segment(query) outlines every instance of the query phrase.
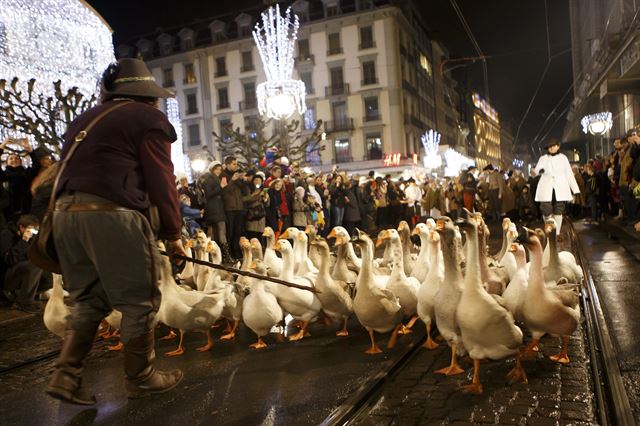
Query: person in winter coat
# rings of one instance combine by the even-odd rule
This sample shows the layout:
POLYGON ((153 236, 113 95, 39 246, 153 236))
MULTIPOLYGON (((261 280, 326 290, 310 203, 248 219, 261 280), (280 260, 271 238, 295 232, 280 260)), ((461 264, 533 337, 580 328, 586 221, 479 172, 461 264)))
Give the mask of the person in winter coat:
POLYGON ((306 192, 304 188, 298 185, 295 190, 293 201, 293 226, 298 228, 304 231, 309 222, 310 208, 305 199, 305 194, 306 192))
POLYGON ((474 211, 475 195, 477 191, 477 181, 474 176, 474 171, 477 170, 475 166, 470 166, 465 173, 462 174, 461 182, 463 186, 463 203, 465 208, 470 211, 474 211))
POLYGON ((406 196, 407 202, 407 216, 409 217, 412 228, 417 223, 421 216, 421 209, 420 202, 422 199, 423 194, 421 188, 416 184, 415 179, 411 178, 408 181, 404 191, 406 196))
POLYGON ((2 154, 6 148, 7 144, 14 143, 20 145, 31 158, 33 165, 29 168, 24 168, 22 160, 18 154, 14 153, 10 153, 7 158, 7 162, 5 170, 0 170, 0 180, 7 183, 7 188, 10 202, 8 207, 4 208, 4 213, 7 220, 16 220, 19 215, 29 213, 31 206, 31 193, 29 190, 31 183, 40 171, 41 167, 38 157, 26 138, 17 140, 7 139, 0 144, 0 154, 2 154))
POLYGON ((353 235, 355 227, 359 226, 362 219, 358 197, 358 189, 357 185, 354 185, 352 180, 348 180, 345 184, 346 195, 345 196, 345 209, 343 226, 346 228, 350 235, 353 235))
POLYGON ((245 226, 247 238, 256 238, 262 241, 262 234, 266 225, 266 213, 269 200, 269 196, 267 190, 263 188, 263 177, 259 174, 255 174, 252 179, 250 184, 244 188, 243 195, 243 200, 247 208, 247 216, 245 226))
POLYGON ((359 187, 359 198, 361 218, 362 227, 365 232, 372 233, 375 231, 375 225, 376 209, 374 192, 371 179, 364 177, 359 180, 361 184, 359 187))
POLYGON ((274 179, 271 183, 270 187, 268 191, 269 203, 267 210, 267 224, 273 229, 277 237, 281 231, 291 226, 291 215, 292 211, 291 206, 291 201, 284 187, 284 183, 282 179, 274 179))
POLYGON ((520 195, 516 200, 516 205, 518 213, 520 220, 527 224, 534 222, 537 216, 534 199, 532 195, 528 186, 526 186, 521 189, 520 195))
POLYGON ((540 208, 544 219, 553 218, 556 223, 556 231, 559 236, 566 203, 572 201, 573 195, 581 193, 573 174, 569 161, 565 155, 559 152, 560 144, 558 140, 551 138, 547 144, 547 154, 542 156, 535 167, 535 171, 541 175, 541 177, 537 188, 535 200, 541 203, 540 208))
POLYGON ((218 161, 212 161, 209 166, 209 172, 205 174, 201 177, 201 185, 204 191, 205 198, 204 215, 204 221, 208 229, 208 236, 215 239, 222 249, 223 253, 228 252, 227 237, 224 206, 222 199, 222 189, 220 177, 222 173, 222 164, 218 161))
POLYGON ((331 211, 332 217, 331 226, 342 226, 343 224, 347 202, 347 190, 345 184, 343 175, 338 174, 335 177, 329 188, 331 204, 331 211))
POLYGON ((502 188, 502 196, 500 199, 500 211, 502 216, 508 216, 514 220, 515 206, 515 194, 511 188, 505 181, 502 177, 502 173, 497 173, 500 177, 500 184, 502 188))
POLYGON ((201 210, 191 207, 191 200, 188 195, 182 194, 184 195, 180 195, 180 212, 188 234, 190 236, 194 235, 197 230, 200 229, 200 225, 196 221, 204 215, 204 210, 201 210))

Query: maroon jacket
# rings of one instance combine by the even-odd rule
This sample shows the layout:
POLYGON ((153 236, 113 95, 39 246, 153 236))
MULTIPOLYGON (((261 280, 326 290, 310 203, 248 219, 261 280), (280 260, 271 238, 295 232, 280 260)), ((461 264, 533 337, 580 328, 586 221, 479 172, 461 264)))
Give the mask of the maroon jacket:
MULTIPOLYGON (((158 207, 161 224, 159 238, 173 240, 180 238, 181 224, 178 195, 174 182, 173 165, 171 161, 171 144, 177 137, 174 129, 164 114, 153 106, 138 102, 132 102, 107 114, 91 129, 68 163, 57 188, 57 194, 67 191, 76 191, 90 193, 107 199, 122 206, 138 210, 147 209, 151 204, 158 207)), ((95 116, 118 101, 108 101, 83 113, 72 122, 64 136, 62 159, 66 156, 75 135, 88 126, 95 116)))

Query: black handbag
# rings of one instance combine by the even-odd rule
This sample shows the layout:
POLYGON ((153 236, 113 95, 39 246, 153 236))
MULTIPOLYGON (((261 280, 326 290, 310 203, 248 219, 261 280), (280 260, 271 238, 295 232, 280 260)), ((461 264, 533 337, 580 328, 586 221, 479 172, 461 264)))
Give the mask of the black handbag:
POLYGON ((255 221, 261 219, 266 216, 266 211, 264 205, 260 203, 250 207, 249 206, 246 217, 248 221, 255 221))
POLYGON ((81 141, 85 139, 88 133, 93 126, 105 116, 116 109, 125 105, 132 101, 125 102, 120 102, 102 112, 92 120, 86 128, 78 133, 74 138, 74 142, 63 161, 58 162, 51 166, 60 168, 57 172, 48 206, 47 211, 39 227, 39 232, 34 237, 28 251, 28 257, 31 262, 38 267, 46 271, 62 275, 62 271, 53 238, 53 227, 52 222, 56 199, 56 191, 59 180, 64 170, 69 159, 73 156, 81 141))

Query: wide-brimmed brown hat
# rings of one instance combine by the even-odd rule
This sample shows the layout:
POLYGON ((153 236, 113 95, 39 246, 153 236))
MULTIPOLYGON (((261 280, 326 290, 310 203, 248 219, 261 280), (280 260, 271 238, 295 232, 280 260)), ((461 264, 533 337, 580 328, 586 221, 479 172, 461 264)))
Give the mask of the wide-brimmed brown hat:
POLYGON ((172 93, 158 85, 155 81, 155 79, 146 65, 142 60, 131 58, 123 58, 118 60, 117 64, 110 66, 105 73, 102 84, 104 93, 112 96, 116 95, 127 96, 136 96, 154 98, 166 98, 175 97, 172 93))

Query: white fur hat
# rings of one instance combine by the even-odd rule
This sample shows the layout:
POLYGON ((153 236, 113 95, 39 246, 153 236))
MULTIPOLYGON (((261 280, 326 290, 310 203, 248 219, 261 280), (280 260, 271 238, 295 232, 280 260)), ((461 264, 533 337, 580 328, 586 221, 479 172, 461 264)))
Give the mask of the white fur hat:
POLYGON ((216 160, 214 160, 209 164, 208 169, 208 170, 212 170, 213 168, 217 166, 221 166, 222 165, 220 161, 216 160))
POLYGON ((280 158, 280 163, 285 166, 289 166, 290 163, 288 158, 284 156, 280 158))

